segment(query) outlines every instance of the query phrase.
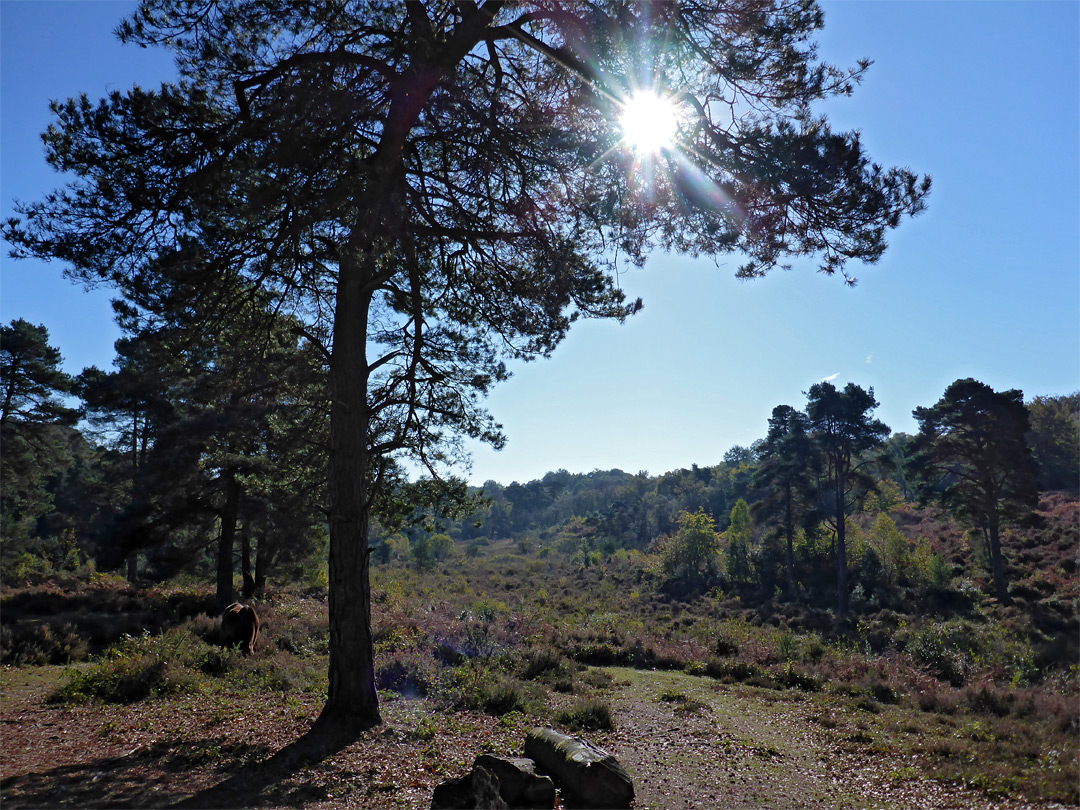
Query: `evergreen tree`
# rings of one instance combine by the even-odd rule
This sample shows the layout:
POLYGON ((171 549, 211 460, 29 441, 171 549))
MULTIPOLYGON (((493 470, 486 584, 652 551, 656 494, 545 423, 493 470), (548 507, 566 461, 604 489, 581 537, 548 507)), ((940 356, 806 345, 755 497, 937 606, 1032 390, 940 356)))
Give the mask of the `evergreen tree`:
POLYGON ((732 508, 729 527, 726 533, 726 549, 727 575, 734 583, 744 583, 749 581, 751 577, 750 548, 753 536, 753 529, 749 506, 743 499, 739 499, 732 508))
POLYGON ((78 411, 64 404, 63 397, 71 392, 73 381, 61 368, 62 357, 58 349, 49 344, 48 331, 44 325, 34 325, 23 319, 16 319, 0 329, 0 463, 0 534, 5 558, 27 549, 35 536, 37 522, 53 509, 53 497, 49 485, 50 478, 62 474, 71 461, 69 429, 78 420, 78 411))
POLYGON ((915 443, 916 453, 910 462, 922 499, 941 502, 963 520, 971 522, 982 531, 987 542, 996 595, 1001 602, 1008 602, 1007 581, 1000 537, 1002 525, 1028 516, 1038 505, 1038 468, 1026 439, 1030 424, 1022 392, 1015 389, 997 392, 984 383, 968 378, 953 382, 934 406, 915 408, 913 414, 920 427, 915 443))
POLYGON ((779 515, 785 540, 785 564, 787 597, 793 598, 796 591, 796 579, 794 562, 794 538, 801 516, 810 513, 818 463, 813 444, 810 438, 808 418, 805 414, 787 405, 779 405, 774 408, 768 423, 768 433, 759 450, 759 464, 754 477, 754 484, 765 491, 765 496, 754 504, 755 513, 764 517, 779 515))
MULTIPOLYGON (((108 451, 101 456, 103 485, 97 495, 107 517, 99 529, 101 545, 107 544, 107 548, 99 549, 98 562, 107 568, 113 567, 121 556, 127 555, 127 580, 136 581, 138 574, 138 548, 131 542, 136 536, 144 540, 146 535, 121 532, 117 519, 132 505, 137 487, 146 490, 149 479, 140 473, 147 471, 149 453, 155 437, 174 416, 166 385, 168 358, 160 352, 160 343, 151 336, 142 339, 123 337, 116 342, 115 371, 105 372, 95 366, 84 369, 76 381, 76 388, 84 403, 87 423, 86 434, 108 451)), ((170 488, 176 487, 180 480, 174 470, 168 477, 170 488)))
POLYGON ((806 410, 811 437, 822 459, 824 479, 832 512, 832 527, 835 533, 838 601, 838 611, 842 616, 848 611, 846 520, 859 500, 873 484, 865 469, 863 453, 882 444, 889 435, 889 428, 879 420, 871 418, 871 413, 878 405, 872 388, 868 391, 853 383, 848 383, 841 392, 829 382, 820 382, 810 388, 806 410))
POLYGON ((273 515, 287 509, 284 528, 293 543, 310 548, 313 527, 322 522, 322 475, 326 441, 324 372, 321 352, 307 340, 298 343, 296 322, 271 312, 256 289, 230 288, 219 279, 207 290, 210 279, 182 284, 169 283, 154 287, 131 284, 115 306, 125 337, 117 342, 117 371, 107 373, 91 367, 80 376, 81 392, 88 405, 91 422, 116 457, 114 482, 126 492, 118 494, 114 520, 107 528, 114 554, 128 557, 130 574, 135 553, 152 550, 168 575, 168 561, 181 562, 199 547, 215 546, 219 609, 233 601, 236 543, 240 540, 249 590, 277 555, 273 515), (250 547, 253 529, 262 531, 255 577, 251 576, 250 547), (185 547, 179 555, 166 551, 180 539, 185 547), (316 475, 305 471, 304 464, 315 464, 316 475))
POLYGON ((1039 488, 1048 490, 1065 489, 1076 491, 1080 486, 1080 392, 1062 396, 1036 396, 1027 403, 1031 427, 1027 438, 1039 466, 1039 488))
POLYGON ((850 258, 873 262, 884 253, 886 231, 922 209, 930 181, 869 163, 857 133, 837 133, 810 108, 821 99, 849 93, 869 63, 845 71, 818 61, 811 38, 824 19, 815 4, 759 1, 665 5, 609 2, 567 7, 535 3, 306 3, 223 0, 205 7, 186 0, 146 0, 121 30, 122 39, 175 50, 184 84, 115 94, 95 106, 85 97, 55 106, 59 121, 46 136, 50 162, 78 177, 66 191, 20 209, 26 221, 7 224, 5 235, 25 253, 65 259, 76 275, 127 282, 165 261, 201 262, 220 274, 241 272, 333 338, 330 348, 330 676, 325 718, 379 723, 372 654, 368 544, 370 519, 394 460, 407 456, 435 474, 459 458, 463 434, 501 446, 502 431, 479 404, 491 385, 508 375, 502 359, 548 356, 578 317, 626 318, 641 306, 625 300, 613 278, 615 252, 641 263, 651 247, 713 255, 739 250, 749 257, 739 275, 758 277, 791 255, 817 255, 824 273, 844 272, 850 258), (679 148, 655 157, 636 157, 623 143, 617 114, 642 80, 677 99, 683 114, 679 148), (731 118, 732 107, 755 113, 731 118))

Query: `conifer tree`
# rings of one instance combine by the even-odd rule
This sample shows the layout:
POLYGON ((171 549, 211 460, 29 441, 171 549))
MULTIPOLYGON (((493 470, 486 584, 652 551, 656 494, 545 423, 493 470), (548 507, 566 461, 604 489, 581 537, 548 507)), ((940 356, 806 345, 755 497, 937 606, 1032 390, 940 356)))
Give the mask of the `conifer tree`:
POLYGON ((69 461, 68 438, 64 430, 77 422, 78 411, 65 404, 63 397, 71 393, 72 379, 61 369, 61 352, 49 343, 48 329, 43 325, 34 325, 20 318, 0 328, 0 516, 0 529, 5 557, 25 549, 33 534, 35 523, 52 509, 53 499, 46 485, 48 476, 57 474, 69 461))
POLYGON ((838 614, 845 615, 848 610, 846 519, 862 496, 874 484, 865 471, 865 452, 882 444, 889 435, 889 429, 882 421, 871 418, 871 413, 878 405, 872 388, 868 390, 849 382, 841 392, 829 382, 820 382, 810 388, 806 410, 812 439, 822 459, 823 470, 832 516, 831 520, 836 539, 838 614))
POLYGON ((818 461, 810 435, 807 415, 785 404, 774 407, 768 423, 768 433, 759 450, 759 466, 755 473, 754 484, 766 491, 765 497, 753 505, 759 515, 766 516, 779 514, 785 539, 786 590, 789 599, 795 597, 796 579, 794 563, 794 539, 799 518, 810 511, 818 461))
POLYGON ((616 255, 642 263, 651 247, 698 254, 744 253, 741 277, 758 277, 790 256, 815 256, 823 272, 845 274, 848 260, 876 261, 884 252, 886 231, 922 209, 930 181, 871 163, 857 133, 837 133, 811 107, 823 98, 850 93, 869 63, 845 70, 820 62, 811 39, 824 17, 813 2, 597 3, 501 2, 425 3, 146 0, 120 30, 123 40, 174 49, 184 83, 154 91, 117 92, 96 105, 84 97, 56 106, 57 122, 46 136, 50 162, 77 177, 64 191, 21 209, 23 222, 9 223, 4 233, 23 253, 64 259, 76 276, 128 283, 166 261, 197 262, 223 275, 237 271, 274 295, 302 321, 330 335, 330 683, 325 718, 379 723, 372 654, 368 545, 369 520, 395 460, 409 458, 436 475, 461 458, 461 435, 501 446, 504 435, 480 404, 491 385, 507 377, 504 359, 548 356, 579 317, 627 318, 641 307, 625 300, 613 276, 616 255), (633 92, 642 85, 670 98, 678 110, 677 148, 646 156, 628 149, 617 118, 633 92))
POLYGON ((962 519, 975 524, 986 538, 996 595, 1002 603, 1009 600, 1005 567, 1001 546, 1002 526, 1028 516, 1038 506, 1038 468, 1026 438, 1029 428, 1029 418, 1022 391, 1013 389, 997 393, 987 384, 968 378, 953 382, 934 406, 915 408, 913 414, 920 427, 910 467, 918 482, 921 498, 941 502, 962 519))

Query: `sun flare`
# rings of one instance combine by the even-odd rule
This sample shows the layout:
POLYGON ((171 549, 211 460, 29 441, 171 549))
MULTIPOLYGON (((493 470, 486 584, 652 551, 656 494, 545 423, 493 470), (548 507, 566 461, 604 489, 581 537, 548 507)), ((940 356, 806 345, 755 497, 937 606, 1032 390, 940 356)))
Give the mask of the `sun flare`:
POLYGON ((637 92, 625 101, 619 118, 624 140, 634 151, 643 154, 655 154, 674 145, 677 129, 676 107, 670 98, 662 97, 649 89, 637 92))

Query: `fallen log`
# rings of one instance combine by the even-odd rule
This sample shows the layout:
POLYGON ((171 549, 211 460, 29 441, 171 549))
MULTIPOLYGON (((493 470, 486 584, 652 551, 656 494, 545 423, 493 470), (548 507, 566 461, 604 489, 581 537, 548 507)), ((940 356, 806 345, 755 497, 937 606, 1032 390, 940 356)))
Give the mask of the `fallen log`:
POLYGON ((529 733, 525 742, 525 756, 533 760, 559 783, 569 803, 598 808, 628 808, 634 797, 633 781, 612 754, 579 737, 572 737, 548 728, 536 728, 529 733))

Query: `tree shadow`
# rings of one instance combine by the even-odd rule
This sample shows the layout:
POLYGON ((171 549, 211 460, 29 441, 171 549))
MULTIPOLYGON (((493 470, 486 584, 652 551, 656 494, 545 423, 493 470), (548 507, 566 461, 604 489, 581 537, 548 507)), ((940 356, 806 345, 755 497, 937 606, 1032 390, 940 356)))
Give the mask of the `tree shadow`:
POLYGON ((358 740, 372 726, 332 721, 320 717, 304 735, 260 762, 245 766, 222 782, 171 805, 177 808, 235 808, 261 806, 269 804, 286 804, 294 806, 326 798, 320 789, 317 796, 311 793, 315 788, 309 785, 287 785, 291 776, 336 754, 358 740))
POLYGON ((270 756, 267 746, 241 744, 224 737, 206 739, 162 741, 127 755, 56 767, 42 772, 11 776, 0 781, 0 792, 5 810, 23 807, 196 808, 236 808, 262 806, 299 806, 326 799, 325 790, 305 781, 297 783, 289 780, 295 774, 330 757, 353 744, 369 727, 319 720, 304 735, 270 756), (233 773, 221 782, 191 795, 182 775, 203 768, 200 778, 205 784, 205 769, 233 773))
POLYGON ((41 772, 16 775, 0 780, 0 794, 5 808, 70 806, 81 807, 169 807, 186 793, 176 776, 211 763, 219 770, 230 770, 267 754, 267 747, 239 744, 220 737, 193 741, 164 741, 120 757, 110 757, 54 768, 41 772))

